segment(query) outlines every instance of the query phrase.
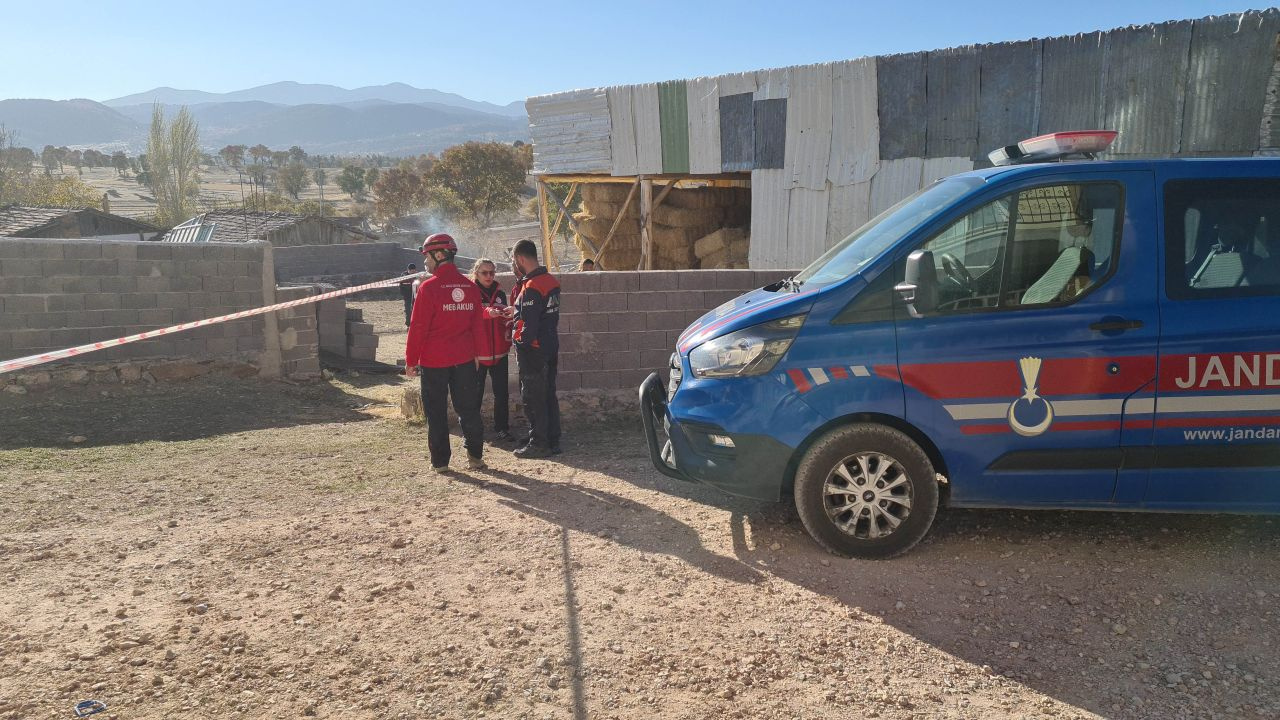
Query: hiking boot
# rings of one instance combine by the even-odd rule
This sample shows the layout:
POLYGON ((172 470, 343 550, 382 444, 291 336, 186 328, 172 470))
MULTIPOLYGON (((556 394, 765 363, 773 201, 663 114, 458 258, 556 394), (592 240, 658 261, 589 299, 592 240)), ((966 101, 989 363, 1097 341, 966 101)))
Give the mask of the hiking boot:
POLYGON ((549 448, 534 444, 532 442, 516 450, 512 453, 517 457, 523 459, 535 459, 549 457, 552 452, 549 448))
POLYGON ((487 467, 482 457, 468 456, 467 463, 468 470, 485 470, 487 467))
POLYGON ((432 466, 432 472, 438 475, 445 476, 452 474, 453 470, 447 465, 443 465, 439 466, 432 466))

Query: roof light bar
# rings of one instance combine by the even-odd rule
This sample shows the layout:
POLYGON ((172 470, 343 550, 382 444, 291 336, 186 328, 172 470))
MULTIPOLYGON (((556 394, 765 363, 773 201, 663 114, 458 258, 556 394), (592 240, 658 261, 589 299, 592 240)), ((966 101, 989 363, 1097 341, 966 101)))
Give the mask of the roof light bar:
POLYGON ((1081 155, 1091 159, 1095 153, 1105 151, 1114 141, 1119 132, 1110 130, 1091 130, 1087 131, 1067 131, 1047 134, 1024 140, 1016 144, 997 149, 987 155, 993 165, 1000 166, 1058 160, 1071 155, 1081 155))

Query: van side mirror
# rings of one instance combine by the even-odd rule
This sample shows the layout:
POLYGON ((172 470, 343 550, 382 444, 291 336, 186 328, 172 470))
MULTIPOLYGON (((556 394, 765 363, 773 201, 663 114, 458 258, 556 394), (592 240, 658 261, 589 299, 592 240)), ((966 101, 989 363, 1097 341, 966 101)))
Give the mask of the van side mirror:
POLYGON ((913 317, 919 317, 934 311, 937 305, 937 272, 931 251, 918 250, 911 253, 906 259, 904 281, 895 286, 895 290, 913 317))

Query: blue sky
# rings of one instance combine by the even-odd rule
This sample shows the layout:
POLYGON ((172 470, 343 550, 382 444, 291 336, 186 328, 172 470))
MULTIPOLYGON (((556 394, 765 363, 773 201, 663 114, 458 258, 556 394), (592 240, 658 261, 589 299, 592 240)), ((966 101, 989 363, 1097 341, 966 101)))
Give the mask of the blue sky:
POLYGON ((335 2, 316 0, 294 3, 229 0, 136 0, 39 2, 27 0, 5 4, 0 47, 0 98, 25 97, 108 99, 161 86, 225 92, 286 79, 351 87, 399 81, 499 103, 563 89, 669 79, 975 43, 1050 36, 1143 23, 1241 11, 1250 6, 1214 0, 1138 0, 1037 2, 984 0, 849 2, 724 0, 567 2, 562 0, 439 2, 428 0, 335 2))

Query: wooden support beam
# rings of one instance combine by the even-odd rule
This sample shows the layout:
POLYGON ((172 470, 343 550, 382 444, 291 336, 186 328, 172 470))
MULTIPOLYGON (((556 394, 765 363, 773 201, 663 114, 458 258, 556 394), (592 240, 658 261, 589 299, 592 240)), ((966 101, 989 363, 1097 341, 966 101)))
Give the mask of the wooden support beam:
POLYGON ((547 192, 544 180, 539 179, 536 184, 539 209, 540 230, 542 239, 543 251, 545 257, 550 249, 550 244, 548 232, 549 228, 549 221, 546 202, 547 192))
MULTIPOLYGON (((560 229, 561 224, 567 213, 567 205, 571 203, 573 198, 577 191, 579 184, 575 182, 572 185, 564 203, 560 205, 555 223, 550 233, 551 238, 554 240, 560 229)), ((554 192, 551 196, 554 197, 554 192)))
POLYGON ((676 183, 673 182, 664 187, 652 204, 654 209, 660 206, 670 192, 676 187, 676 183))
POLYGON ((604 253, 610 243, 628 210, 641 184, 641 180, 637 178, 632 184, 629 192, 620 211, 616 217, 601 245, 594 260, 600 269, 606 269, 602 263, 600 255, 604 253))
MULTIPOLYGON (((677 182, 686 187, 750 187, 750 173, 743 172, 693 176, 685 174, 663 174, 647 175, 655 184, 664 185, 677 182)), ((560 183, 575 182, 587 184, 608 183, 621 184, 634 182, 638 176, 621 176, 574 174, 542 175, 534 176, 541 180, 560 183)))
MULTIPOLYGON (((572 215, 569 210, 566 203, 561 201, 554 193, 547 190, 550 197, 555 200, 559 206, 561 211, 570 224, 573 229, 594 254, 598 254, 598 250, 587 236, 583 234, 577 221, 572 215)), ((577 188, 575 183, 567 197, 571 199, 577 188)), ((548 263, 550 263, 552 258, 548 252, 548 263)))
POLYGON ((640 221, 641 227, 641 257, 637 270, 653 270, 653 244, 652 211, 653 207, 652 180, 647 177, 642 177, 640 181, 641 211, 640 221))

